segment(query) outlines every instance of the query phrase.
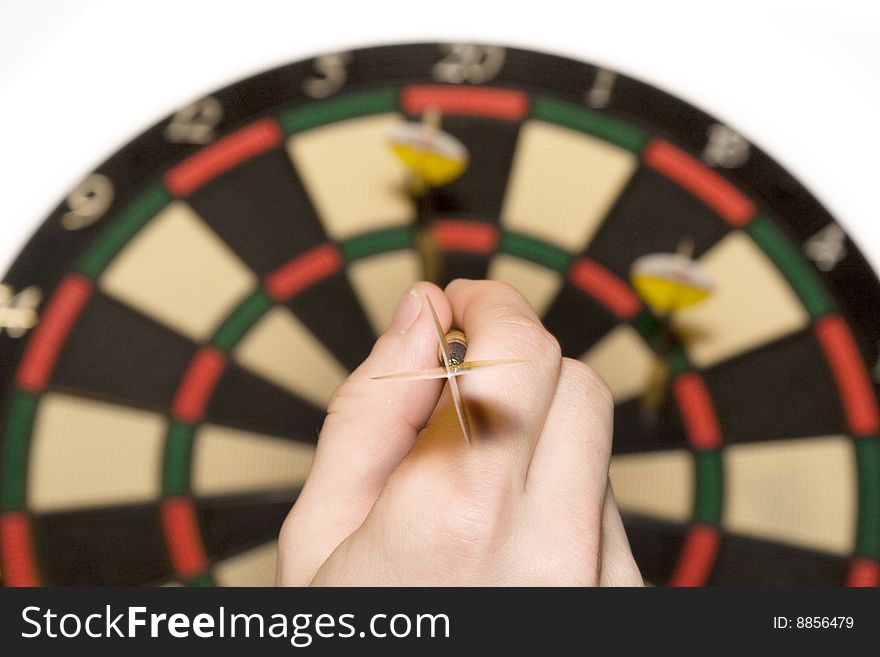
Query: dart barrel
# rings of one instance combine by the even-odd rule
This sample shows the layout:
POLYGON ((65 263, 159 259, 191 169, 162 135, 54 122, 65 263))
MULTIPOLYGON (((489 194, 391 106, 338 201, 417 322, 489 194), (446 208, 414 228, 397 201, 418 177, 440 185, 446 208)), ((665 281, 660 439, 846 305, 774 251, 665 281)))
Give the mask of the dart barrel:
MULTIPOLYGON (((467 348, 467 340, 465 335, 461 330, 453 329, 446 334, 446 339, 449 347, 450 359, 450 365, 455 366, 460 366, 465 360, 467 348)), ((438 353, 438 358, 442 364, 442 355, 438 353)))

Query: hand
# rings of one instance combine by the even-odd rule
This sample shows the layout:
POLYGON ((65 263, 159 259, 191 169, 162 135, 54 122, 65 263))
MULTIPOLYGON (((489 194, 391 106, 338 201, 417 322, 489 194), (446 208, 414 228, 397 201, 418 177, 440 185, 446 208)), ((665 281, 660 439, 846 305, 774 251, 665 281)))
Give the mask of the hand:
POLYGON ((280 534, 277 582, 284 585, 642 585, 607 478, 612 436, 612 399, 606 384, 584 364, 561 356, 559 346, 522 296, 511 287, 497 282, 456 280, 443 290, 423 282, 403 296, 388 331, 378 340, 370 356, 337 391, 330 403, 310 475, 280 534), (468 359, 525 358, 528 364, 458 378, 471 416, 472 444, 466 445, 443 380, 410 382, 372 381, 371 376, 437 366, 437 340, 424 296, 429 296, 445 329, 454 323, 468 335, 468 359))

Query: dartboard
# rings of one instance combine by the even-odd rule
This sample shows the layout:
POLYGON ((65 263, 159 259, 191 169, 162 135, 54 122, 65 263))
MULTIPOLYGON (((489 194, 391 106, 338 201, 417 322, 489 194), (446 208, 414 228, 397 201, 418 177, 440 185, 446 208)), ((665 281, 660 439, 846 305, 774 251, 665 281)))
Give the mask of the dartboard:
POLYGON ((364 359, 406 287, 418 279, 497 278, 520 289, 569 356, 587 362, 606 380, 615 398, 614 452, 610 475, 634 554, 647 581, 659 585, 774 584, 863 585, 880 583, 880 450, 876 380, 880 318, 880 287, 874 273, 838 224, 793 178, 732 128, 655 88, 605 69, 555 56, 497 46, 424 44, 372 48, 328 55, 268 71, 198 100, 151 128, 89 174, 39 228, 4 279, 0 309, 2 441, 0 447, 0 568, 5 585, 272 584, 277 533, 307 474, 328 399, 337 385, 364 359), (682 243, 715 284, 709 298, 668 318, 647 304, 631 282, 632 263, 649 254, 675 253, 682 243), (388 138, 403 123, 420 121, 429 113, 468 155, 462 175, 415 194, 388 138), (643 393, 659 361, 667 373, 661 400, 646 414, 643 393))

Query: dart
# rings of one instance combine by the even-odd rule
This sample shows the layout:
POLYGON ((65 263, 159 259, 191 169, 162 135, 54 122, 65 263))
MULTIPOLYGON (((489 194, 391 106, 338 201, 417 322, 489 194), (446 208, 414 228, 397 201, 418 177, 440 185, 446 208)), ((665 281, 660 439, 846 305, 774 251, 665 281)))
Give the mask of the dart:
POLYGON ((460 426, 465 440, 470 445, 471 435, 464 401, 456 379, 463 374, 481 370, 511 366, 526 363, 524 359, 497 359, 473 361, 466 361, 467 339, 462 331, 454 329, 445 334, 430 298, 424 296, 432 315, 433 324, 439 344, 438 353, 438 360, 442 363, 441 367, 422 370, 387 374, 371 377, 375 380, 395 380, 400 381, 429 380, 447 378, 460 426))
MULTIPOLYGON (((665 332, 670 333, 673 315, 683 309, 697 305, 709 298, 714 288, 714 283, 708 272, 692 258, 693 240, 683 239, 674 253, 653 253, 638 258, 631 267, 630 279, 636 292, 657 315, 665 332)), ((643 416, 652 420, 665 400, 671 373, 665 357, 659 355, 654 361, 642 398, 643 416)))
MULTIPOLYGON (((467 168, 469 157, 467 149, 461 141, 441 129, 442 115, 437 107, 429 107, 423 112, 421 121, 403 121, 394 126, 390 135, 391 150, 407 170, 409 192, 415 198, 425 202, 428 190, 447 184, 462 175, 467 168)), ((424 279, 434 281, 440 277, 441 258, 436 241, 429 226, 422 226, 415 233, 416 247, 421 259, 424 279)))
POLYGON ((406 121, 395 126, 390 135, 390 144, 393 152, 410 173, 410 188, 414 196, 423 196, 429 189, 446 184, 457 178, 466 170, 469 159, 467 148, 456 137, 440 129, 441 113, 435 108, 428 108, 424 113, 421 122, 406 121))

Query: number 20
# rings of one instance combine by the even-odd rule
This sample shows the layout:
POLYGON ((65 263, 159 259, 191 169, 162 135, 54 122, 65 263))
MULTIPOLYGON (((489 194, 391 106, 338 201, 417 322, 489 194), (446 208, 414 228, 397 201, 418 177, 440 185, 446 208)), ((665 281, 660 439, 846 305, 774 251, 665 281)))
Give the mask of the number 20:
POLYGON ((481 84, 489 81, 497 75, 504 63, 506 53, 503 47, 491 46, 483 46, 471 44, 451 44, 441 46, 441 51, 448 53, 445 57, 435 64, 431 70, 432 76, 438 81, 456 84, 467 82, 475 84, 481 84))

